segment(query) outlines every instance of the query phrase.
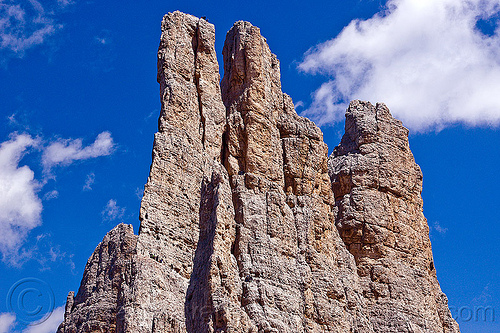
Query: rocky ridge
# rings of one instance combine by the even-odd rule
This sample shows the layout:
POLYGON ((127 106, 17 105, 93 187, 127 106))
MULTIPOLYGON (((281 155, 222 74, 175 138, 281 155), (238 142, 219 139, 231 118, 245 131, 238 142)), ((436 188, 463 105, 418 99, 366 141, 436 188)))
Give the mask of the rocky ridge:
POLYGON ((320 129, 310 121, 297 115, 290 97, 281 91, 279 62, 256 27, 240 20, 228 31, 223 51, 224 75, 221 81, 214 46, 216 29, 205 20, 175 11, 164 16, 158 56, 158 76, 162 107, 154 142, 152 164, 141 205, 139 235, 134 235, 131 226, 121 224, 108 233, 89 260, 77 295, 69 294, 64 321, 57 332, 459 332, 436 278, 426 220, 422 213, 422 175, 409 149, 406 129, 392 117, 384 105, 353 101, 346 114, 346 133, 330 157, 320 129))

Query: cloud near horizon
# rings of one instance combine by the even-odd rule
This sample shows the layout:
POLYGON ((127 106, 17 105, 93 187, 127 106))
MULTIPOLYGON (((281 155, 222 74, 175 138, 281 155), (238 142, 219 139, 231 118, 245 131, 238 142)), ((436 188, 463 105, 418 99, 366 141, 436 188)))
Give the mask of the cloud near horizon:
MULTIPOLYGON (((21 331, 23 333, 51 333, 56 332, 58 327, 63 320, 64 316, 65 306, 61 306, 56 308, 46 320, 41 323, 34 325, 29 326, 21 331)), ((11 313, 0 313, 0 333, 14 333, 13 329, 14 329, 17 324, 15 315, 11 313)))
POLYGON ((9 333, 15 324, 16 316, 10 313, 0 313, 0 333, 9 333))
POLYGON ((35 325, 29 326, 21 332, 23 333, 51 333, 56 332, 58 327, 62 322, 64 318, 65 306, 62 306, 55 308, 49 318, 42 323, 35 325))
MULTIPOLYGON (((33 249, 26 249, 22 248, 30 231, 42 224, 43 201, 39 194, 41 190, 47 183, 49 178, 56 179, 51 170, 56 166, 67 166, 78 160, 84 160, 112 154, 114 150, 114 140, 109 132, 101 132, 92 144, 83 147, 82 139, 59 139, 48 144, 44 144, 40 138, 34 138, 27 134, 19 134, 15 132, 10 134, 9 139, 0 143, 0 257, 2 261, 14 266, 20 266, 26 261, 34 258, 33 249), (31 166, 21 164, 22 158, 33 150, 42 151, 41 159, 30 159, 31 166), (37 178, 32 168, 39 162, 43 168, 43 175, 37 178)), ((116 201, 114 206, 110 206, 111 212, 107 217, 120 218, 123 214, 121 208, 116 206, 116 201)), ((56 189, 43 194, 43 200, 49 200, 56 199, 59 194, 56 189)))
POLYGON ((309 50, 299 68, 306 73, 325 75, 326 81, 314 92, 312 104, 301 114, 309 117, 321 125, 342 121, 349 100, 359 99, 386 103, 395 117, 399 118, 413 131, 439 130, 452 124, 462 123, 471 126, 498 126, 500 122, 500 101, 497 97, 500 86, 500 28, 496 25, 500 15, 500 0, 389 0, 384 11, 367 20, 354 20, 336 37, 309 50))

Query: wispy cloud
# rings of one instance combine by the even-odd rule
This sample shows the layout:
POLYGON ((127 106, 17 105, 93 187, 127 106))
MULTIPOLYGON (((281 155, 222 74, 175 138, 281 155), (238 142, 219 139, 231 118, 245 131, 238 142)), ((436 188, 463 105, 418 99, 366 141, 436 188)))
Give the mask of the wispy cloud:
POLYGON ((29 327, 22 331, 22 333, 52 333, 56 332, 59 325, 60 325, 64 318, 65 306, 62 306, 55 308, 51 315, 42 323, 35 325, 29 327))
POLYGON ((50 200, 58 198, 59 194, 60 193, 56 190, 51 190, 53 191, 46 192, 43 196, 43 200, 50 200))
POLYGON ((0 333, 9 333, 12 328, 13 328, 15 324, 16 316, 10 313, 0 313, 0 333))
POLYGON ((114 70, 114 65, 116 58, 116 51, 115 46, 113 42, 113 34, 110 30, 102 29, 98 34, 94 36, 94 46, 92 47, 93 53, 87 60, 88 60, 87 66, 93 71, 100 72, 102 71, 107 72, 114 70))
POLYGON ((109 155, 113 152, 114 148, 113 139, 110 132, 102 132, 97 137, 95 142, 83 148, 82 139, 60 139, 52 143, 44 149, 44 152, 42 158, 42 164, 46 173, 50 173, 52 168, 59 165, 66 166, 78 160, 84 160, 109 155))
MULTIPOLYGON (((51 171, 54 166, 68 166, 76 160, 85 160, 102 156, 109 155, 113 152, 114 142, 109 132, 100 133, 93 143, 84 147, 81 139, 66 140, 60 139, 46 145, 41 138, 34 138, 27 134, 12 133, 7 141, 0 143, 0 254, 3 261, 14 266, 19 266, 31 259, 37 260, 41 264, 52 261, 53 254, 57 254, 61 258, 70 256, 50 244, 39 245, 38 243, 30 248, 24 246, 30 231, 42 224, 41 214, 43 207, 42 200, 49 200, 57 198, 59 194, 57 190, 47 191, 42 197, 39 192, 47 183, 49 178, 55 178, 51 171), (43 175, 37 179, 33 170, 27 165, 20 165, 24 155, 34 150, 43 152, 41 159, 31 158, 27 161, 35 164, 40 163, 44 170, 43 175)), ((109 206, 110 210, 105 217, 110 220, 121 218, 125 210, 117 206, 114 201, 115 206, 109 206)), ((94 176, 91 172, 87 177, 85 188, 90 188, 93 182, 94 176)))
POLYGON ((66 7, 70 5, 72 5, 76 2, 72 0, 57 0, 58 4, 62 7, 64 7, 62 8, 66 7))
POLYGON ((28 232, 41 224, 42 203, 37 194, 42 185, 35 179, 33 171, 27 166, 18 166, 21 160, 28 148, 35 146, 39 143, 30 136, 25 134, 13 134, 10 139, 0 145, 0 193, 3 193, 0 197, 0 252, 4 261, 10 261, 23 243, 28 232))
POLYGON ((96 42, 101 45, 106 45, 112 43, 112 40, 111 35, 109 30, 104 29, 98 35, 94 37, 96 42))
POLYGON ((148 121, 152 118, 158 115, 159 114, 159 110, 157 109, 155 109, 151 111, 144 119, 144 121, 148 121))
POLYGON ((94 184, 95 180, 95 175, 94 173, 90 173, 86 176, 86 180, 84 185, 82 189, 84 191, 91 191, 92 189, 92 185, 94 184))
POLYGON ((50 36, 54 34, 58 29, 62 28, 62 24, 57 24, 54 19, 52 13, 47 13, 41 3, 35 0, 23 1, 18 1, 0 0, 0 49, 10 51, 17 56, 22 57, 28 49, 41 44, 50 36))
POLYGON ((304 102, 302 101, 298 101, 294 103, 295 110, 296 109, 305 107, 304 106, 304 102))
POLYGON ((500 121, 500 101, 497 97, 500 86, 500 30, 497 26, 489 31, 477 29, 477 21, 498 17, 500 0, 388 0, 386 10, 367 20, 354 20, 335 38, 309 50, 299 68, 308 73, 326 75, 326 80, 314 94, 312 103, 303 114, 322 124, 340 121, 343 117, 348 100, 359 99, 385 102, 394 114, 413 130, 420 131, 439 129, 454 123, 463 123, 469 125, 498 125, 500 121))
POLYGON ((117 220, 121 220, 123 217, 126 209, 122 207, 118 206, 116 200, 112 199, 110 199, 101 213, 104 222, 109 222, 117 220))
POLYGON ((39 271, 44 271, 51 270, 52 264, 55 263, 63 264, 65 266, 69 266, 72 272, 76 268, 73 259, 74 255, 61 250, 60 245, 54 244, 53 245, 52 236, 49 232, 36 236, 36 242, 34 246, 27 250, 27 255, 23 259, 26 261, 31 259, 37 261, 40 265, 39 271))
POLYGON ((144 189, 142 188, 136 188, 136 189, 135 193, 138 199, 141 200, 142 200, 142 199, 144 195, 144 189))
MULTIPOLYGON (((54 309, 54 310, 46 320, 41 323, 35 325, 29 326, 22 331, 22 333, 52 333, 56 332, 58 327, 64 318, 65 306, 61 306, 54 309)), ((0 313, 0 333, 12 333, 14 328, 16 325, 16 315, 9 313, 0 313)))

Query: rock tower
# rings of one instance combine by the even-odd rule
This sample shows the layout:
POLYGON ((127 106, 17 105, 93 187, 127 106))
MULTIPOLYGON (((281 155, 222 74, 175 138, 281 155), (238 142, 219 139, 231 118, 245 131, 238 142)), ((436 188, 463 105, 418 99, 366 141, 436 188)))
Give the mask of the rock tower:
POLYGON ((208 21, 175 11, 163 17, 161 40, 158 53, 158 79, 162 104, 158 131, 155 135, 151 168, 141 205, 139 234, 135 236, 131 226, 120 224, 106 235, 87 263, 79 291, 68 295, 65 317, 57 332, 166 332, 170 333, 239 332, 272 333, 343 332, 459 332, 436 278, 427 223, 422 211, 422 174, 409 149, 407 129, 392 116, 385 105, 354 101, 347 110, 345 135, 330 157, 320 129, 308 119, 298 116, 290 97, 281 91, 279 62, 256 27, 240 20, 228 31, 223 51, 224 75, 221 81, 214 47, 215 29, 208 21))

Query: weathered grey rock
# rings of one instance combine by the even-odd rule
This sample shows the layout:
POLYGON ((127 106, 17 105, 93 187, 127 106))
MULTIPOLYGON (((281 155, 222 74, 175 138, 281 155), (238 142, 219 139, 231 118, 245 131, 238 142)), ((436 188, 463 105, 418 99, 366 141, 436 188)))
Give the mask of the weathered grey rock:
POLYGON ((222 94, 228 113, 227 148, 224 155, 231 182, 235 206, 236 240, 233 249, 243 281, 241 304, 259 332, 327 332, 372 331, 367 317, 363 311, 363 301, 357 283, 356 266, 341 240, 334 225, 334 202, 327 170, 327 148, 322 139, 322 133, 313 123, 295 113, 291 99, 281 91, 279 63, 257 28, 248 23, 239 21, 228 32, 223 52, 225 73, 222 82, 222 94))
POLYGON ((136 332, 151 332, 154 322, 162 322, 165 317, 173 330, 185 330, 185 310, 186 294, 193 270, 195 254, 200 234, 200 202, 204 200, 201 190, 202 183, 210 182, 213 178, 224 182, 224 171, 219 162, 225 119, 225 108, 220 97, 219 70, 214 49, 215 35, 214 27, 206 21, 178 12, 165 15, 162 24, 162 34, 158 54, 158 76, 162 106, 159 121, 159 131, 155 134, 152 165, 141 206, 140 216, 141 224, 138 243, 138 255, 146 259, 153 258, 155 262, 154 268, 149 265, 150 259, 143 262, 135 278, 133 304, 126 312, 127 329, 136 332))
POLYGON ((329 159, 329 171, 338 211, 335 223, 348 249, 355 257, 370 319, 379 332, 458 332, 458 326, 452 318, 448 309, 446 296, 440 290, 433 261, 428 225, 423 213, 422 192, 422 174, 411 153, 408 142, 408 131, 399 120, 394 119, 384 104, 373 105, 367 102, 352 101, 346 113, 345 133, 339 146, 335 148, 329 159))
POLYGON ((69 293, 66 306, 64 321, 59 328, 59 332, 71 333, 80 332, 116 332, 123 320, 122 308, 126 295, 130 293, 130 283, 132 262, 136 252, 137 242, 137 236, 133 234, 133 230, 131 225, 120 224, 107 234, 87 262, 79 291, 75 298, 73 292, 69 293))
POLYGON ((320 129, 307 119, 296 115, 291 98, 281 91, 279 63, 257 28, 246 22, 237 22, 228 33, 224 47, 224 75, 221 85, 214 46, 214 27, 205 20, 175 11, 164 16, 158 58, 158 76, 162 104, 158 131, 155 135, 152 163, 141 206, 139 236, 133 235, 131 226, 119 225, 106 236, 89 261, 77 296, 68 295, 65 318, 57 332, 242 332, 457 332, 458 328, 451 318, 431 265, 432 259, 427 225, 421 213, 421 174, 408 148, 407 131, 383 109, 378 113, 358 101, 359 113, 349 110, 345 138, 329 159, 320 129))

